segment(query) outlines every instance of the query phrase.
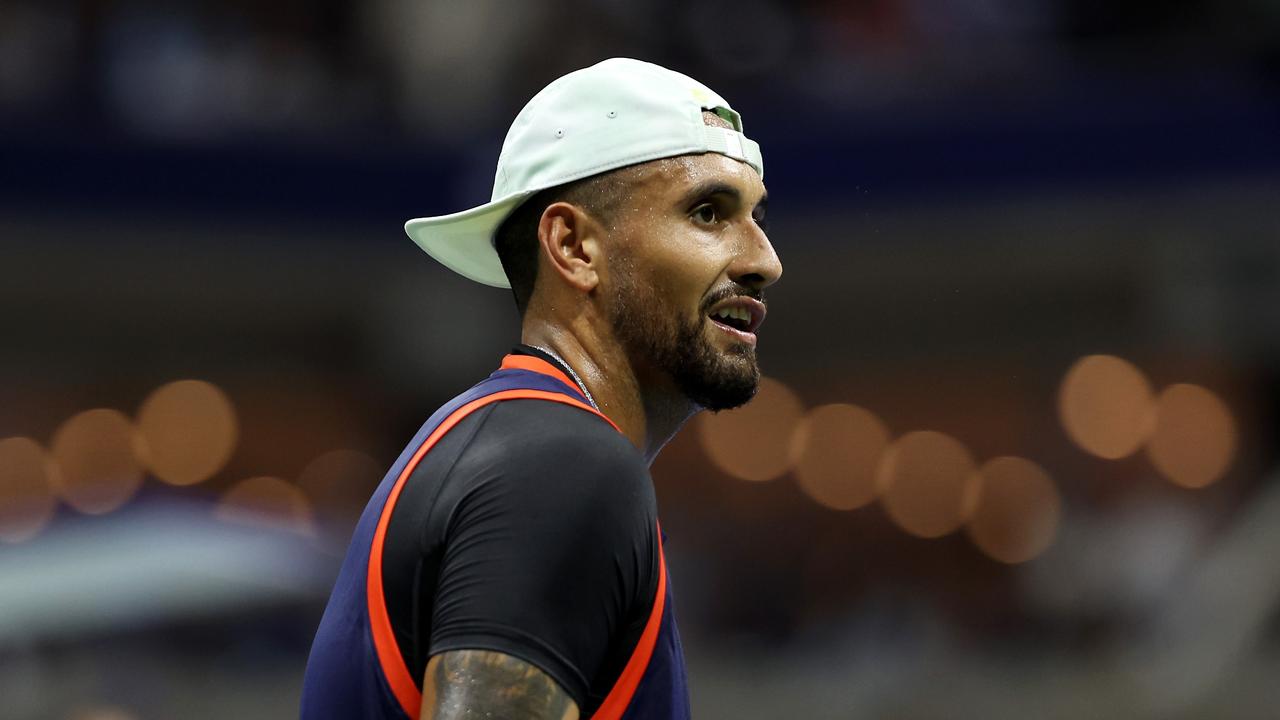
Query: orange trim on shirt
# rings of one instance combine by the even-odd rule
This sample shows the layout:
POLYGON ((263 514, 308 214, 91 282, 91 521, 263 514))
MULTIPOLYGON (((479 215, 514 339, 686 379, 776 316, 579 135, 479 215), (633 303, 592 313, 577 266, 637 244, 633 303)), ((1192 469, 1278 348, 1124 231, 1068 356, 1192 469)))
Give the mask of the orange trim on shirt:
POLYGON ((634 651, 627 664, 613 687, 591 720, 619 720, 627 709, 650 662, 659 634, 666 598, 666 572, 664 552, 662 547, 660 522, 657 527, 659 547, 659 581, 650 616, 634 651))
POLYGON ((556 366, 538 357, 527 355, 508 354, 504 357, 500 369, 518 369, 535 372, 550 376, 560 381, 575 391, 580 391, 580 387, 556 366))
MULTIPOLYGON (((412 719, 419 718, 422 700, 421 691, 410 673, 396 642, 385 602, 382 574, 382 558, 386 535, 393 509, 407 480, 422 458, 445 434, 475 410, 497 401, 516 399, 539 399, 567 404, 589 411, 603 418, 617 429, 613 422, 589 405, 561 393, 528 389, 514 389, 494 393, 467 403, 448 416, 426 439, 413 455, 398 477, 383 507, 371 546, 367 574, 367 604, 372 636, 380 665, 388 684, 404 712, 412 719)), ((545 361, 533 359, 550 367, 545 361)))

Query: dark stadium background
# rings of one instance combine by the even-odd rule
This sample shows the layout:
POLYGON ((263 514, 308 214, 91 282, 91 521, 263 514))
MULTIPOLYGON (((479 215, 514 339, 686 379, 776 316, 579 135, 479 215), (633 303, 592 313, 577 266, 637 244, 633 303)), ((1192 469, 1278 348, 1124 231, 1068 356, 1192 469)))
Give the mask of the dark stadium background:
POLYGON ((360 499, 434 407, 489 371, 517 336, 508 294, 468 283, 435 264, 401 233, 405 218, 455 211, 485 201, 505 126, 528 97, 556 75, 617 54, 660 62, 702 80, 731 100, 764 150, 772 239, 786 266, 761 337, 766 389, 747 409, 693 422, 653 466, 699 718, 1271 718, 1280 704, 1280 457, 1280 2, 1245 0, 1107 3, 1096 0, 572 1, 168 2, 3 0, 0 24, 0 718, 27 719, 279 718, 294 715, 308 646, 360 499))

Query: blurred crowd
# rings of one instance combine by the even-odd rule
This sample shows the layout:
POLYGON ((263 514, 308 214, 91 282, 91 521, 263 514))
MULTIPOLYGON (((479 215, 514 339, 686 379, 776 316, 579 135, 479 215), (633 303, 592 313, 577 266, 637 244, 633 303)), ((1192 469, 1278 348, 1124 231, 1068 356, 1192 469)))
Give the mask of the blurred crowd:
POLYGON ((133 133, 167 139, 202 139, 261 133, 311 138, 390 132, 443 146, 501 130, 520 103, 549 78, 612 54, 660 60, 695 76, 716 77, 728 97, 764 86, 793 111, 874 107, 948 96, 989 98, 1043 92, 1045 84, 1078 82, 1101 67, 1146 75, 1275 82, 1280 45, 1280 4, 1273 0, 1188 0, 1111 3, 1094 0, 746 0, 738 3, 709 0, 578 0, 514 3, 491 0, 394 0, 251 3, 247 2, 96 0, 50 3, 10 0, 0 4, 0 123, 133 133))
POLYGON ((520 105, 553 77, 611 55, 655 60, 703 80, 733 102, 764 151, 772 202, 770 234, 788 270, 772 293, 761 351, 767 390, 748 408, 691 422, 653 466, 700 718, 1266 718, 1278 702, 1280 577, 1271 556, 1280 524, 1280 251, 1274 222, 1280 172, 1280 0, 800 0, 564 0, 0 1, 0 718, 282 717, 293 712, 307 649, 336 565, 365 496, 432 408, 486 373, 517 336, 509 295, 474 286, 432 263, 400 233, 404 218, 465 207, 487 195, 498 142, 520 105))

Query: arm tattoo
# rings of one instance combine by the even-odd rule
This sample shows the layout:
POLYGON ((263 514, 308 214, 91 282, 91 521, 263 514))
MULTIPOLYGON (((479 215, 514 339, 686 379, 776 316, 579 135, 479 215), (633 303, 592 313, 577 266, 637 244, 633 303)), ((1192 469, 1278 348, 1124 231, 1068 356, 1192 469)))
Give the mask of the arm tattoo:
POLYGON ((499 652, 476 650, 447 651, 431 658, 426 669, 423 686, 422 720, 578 720, 579 710, 576 704, 554 680, 538 668, 524 661, 499 652))

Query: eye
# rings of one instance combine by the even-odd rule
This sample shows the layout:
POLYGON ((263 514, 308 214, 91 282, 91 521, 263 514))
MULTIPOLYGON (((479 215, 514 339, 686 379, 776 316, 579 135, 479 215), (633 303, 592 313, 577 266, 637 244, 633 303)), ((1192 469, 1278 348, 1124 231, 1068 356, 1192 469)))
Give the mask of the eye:
POLYGON ((761 230, 767 232, 768 230, 768 222, 764 210, 757 210, 753 215, 754 222, 759 226, 761 230))
POLYGON ((693 209, 690 215, 694 220, 700 224, 711 225, 719 221, 719 214, 715 207, 710 203, 703 203, 693 209))

